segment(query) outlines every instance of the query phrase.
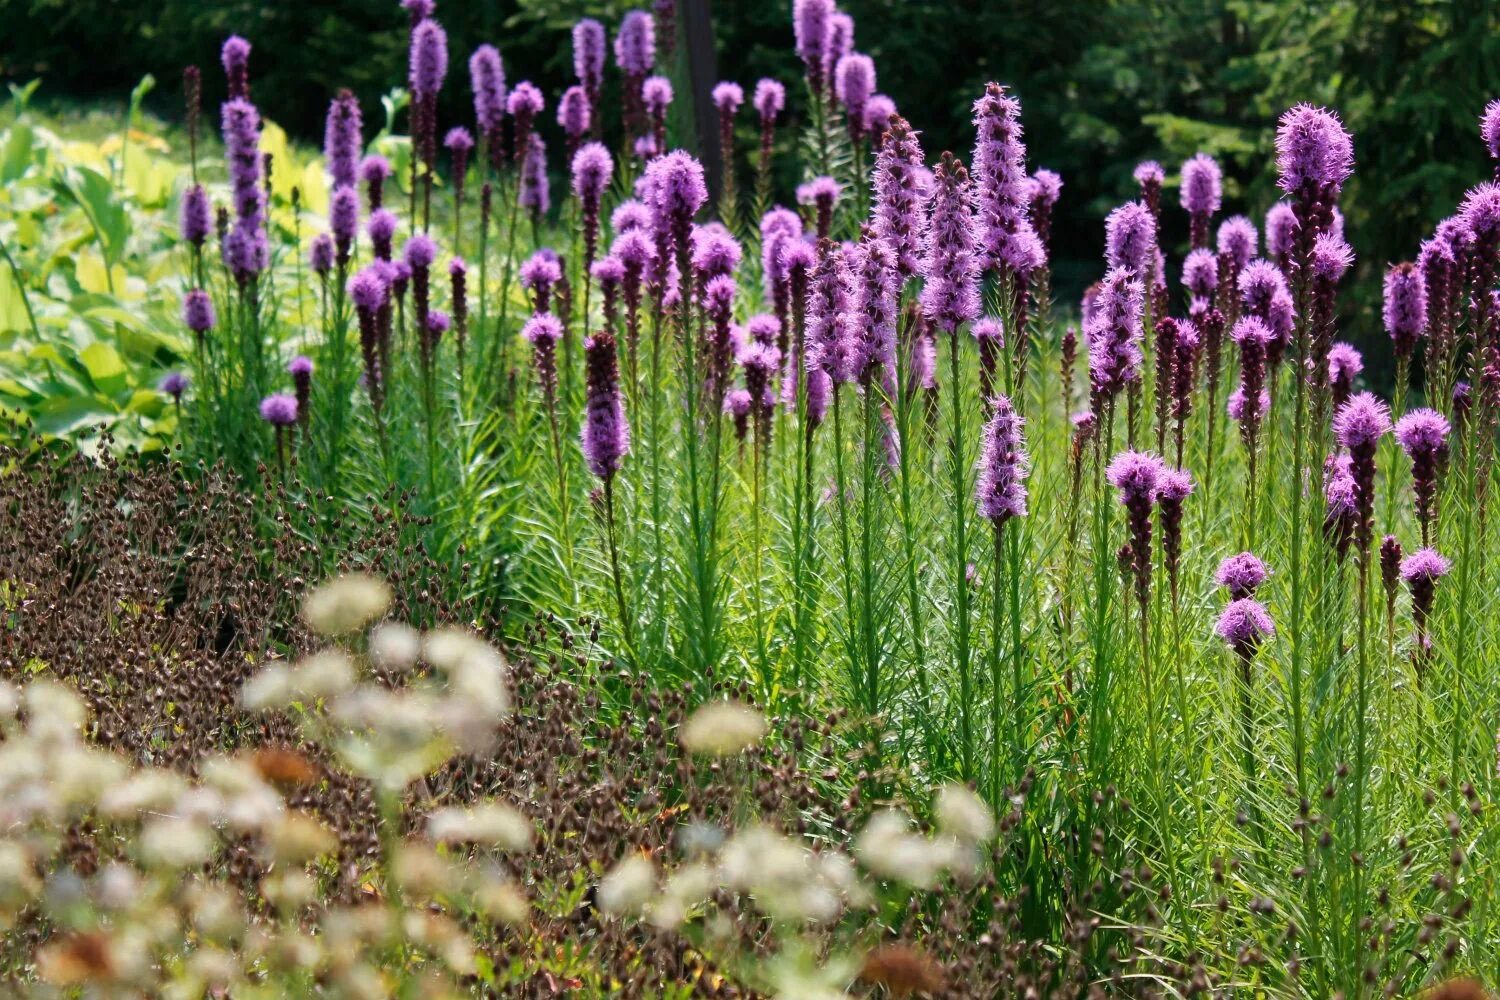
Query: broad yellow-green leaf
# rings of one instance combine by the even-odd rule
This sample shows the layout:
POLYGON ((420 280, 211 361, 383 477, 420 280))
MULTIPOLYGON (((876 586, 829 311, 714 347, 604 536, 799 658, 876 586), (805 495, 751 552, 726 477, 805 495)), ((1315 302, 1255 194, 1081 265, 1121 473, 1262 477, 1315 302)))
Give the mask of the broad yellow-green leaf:
POLYGON ((118 351, 114 346, 97 340, 80 352, 79 358, 94 383, 101 391, 108 392, 116 391, 124 385, 126 366, 118 351))
POLYGON ((321 160, 313 160, 304 167, 300 186, 301 202, 304 209, 315 215, 326 216, 328 210, 329 192, 326 175, 321 160))

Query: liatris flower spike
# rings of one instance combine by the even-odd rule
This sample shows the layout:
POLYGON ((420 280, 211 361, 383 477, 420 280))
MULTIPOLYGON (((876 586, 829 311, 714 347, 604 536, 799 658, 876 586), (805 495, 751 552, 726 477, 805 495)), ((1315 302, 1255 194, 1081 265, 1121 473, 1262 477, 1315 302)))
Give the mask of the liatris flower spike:
POLYGON ((989 520, 998 527, 1011 517, 1024 517, 1027 513, 1027 491, 1024 483, 1029 471, 1022 430, 1024 421, 1016 412, 1009 398, 998 393, 993 400, 993 413, 985 428, 983 450, 979 462, 975 490, 976 503, 980 516, 989 520))
POLYGON ((158 384, 158 391, 172 397, 174 404, 180 405, 182 397, 189 385, 189 379, 187 375, 181 372, 171 372, 164 376, 158 384))
POLYGON ((1430 408, 1419 408, 1404 415, 1395 426, 1396 439, 1411 461, 1416 508, 1424 544, 1430 544, 1437 514, 1438 482, 1448 455, 1448 437, 1451 432, 1449 421, 1440 413, 1430 408))
POLYGON ((1432 610, 1437 582, 1450 571, 1450 562, 1433 548, 1424 548, 1403 559, 1401 567, 1401 575, 1411 591, 1412 599, 1413 620, 1416 628, 1416 659, 1420 670, 1431 653, 1431 640, 1428 634, 1427 625, 1432 610))
POLYGON ((904 119, 896 118, 888 130, 889 140, 883 144, 876 159, 874 221, 875 234, 886 242, 896 256, 897 268, 903 280, 925 273, 923 257, 924 207, 928 193, 922 178, 923 153, 915 134, 904 119))
POLYGON ((1140 202, 1130 202, 1112 211, 1106 219, 1106 261, 1111 268, 1126 267, 1143 280, 1151 275, 1156 244, 1156 226, 1154 218, 1146 205, 1140 202))
POLYGON ((298 406, 296 398, 289 394, 280 393, 264 397, 259 406, 260 417, 268 423, 278 428, 283 428, 298 422, 298 406))
POLYGON ((208 197, 202 185, 196 183, 184 194, 180 211, 180 236, 183 241, 192 245, 197 251, 201 250, 211 228, 211 211, 208 197))
POLYGON ((845 108, 849 133, 852 141, 857 144, 863 140, 865 133, 867 106, 876 89, 876 74, 873 60, 869 56, 859 53, 849 53, 839 58, 834 69, 835 94, 845 108))
POLYGON ((1329 457, 1325 464, 1325 514, 1324 529, 1325 535, 1334 546, 1341 561, 1345 557, 1358 529, 1360 514, 1359 486, 1353 475, 1351 461, 1348 455, 1335 455, 1329 457))
POLYGON ((1268 572, 1262 561, 1252 553, 1244 552, 1225 558, 1219 565, 1215 574, 1215 579, 1218 584, 1228 590, 1232 601, 1255 596, 1255 592, 1268 576, 1268 572))
POLYGON ((1387 608, 1388 620, 1393 619, 1395 602, 1400 580, 1400 565, 1403 553, 1399 540, 1393 535, 1385 535, 1379 547, 1379 558, 1382 582, 1387 598, 1387 608))
POLYGON ((309 249, 308 259, 310 270, 321 278, 325 278, 331 271, 334 265, 336 252, 331 236, 325 232, 314 238, 309 249))
POLYGON ((1376 469, 1375 456, 1378 442, 1391 428, 1389 408, 1370 392, 1354 395, 1334 415, 1333 426, 1336 442, 1348 452, 1351 463, 1350 471, 1358 490, 1357 499, 1359 511, 1355 540, 1362 555, 1368 557, 1373 537, 1374 488, 1376 469))
POLYGON ((1026 173, 1019 102, 997 83, 988 83, 985 94, 973 103, 975 136, 973 184, 977 246, 980 269, 1025 276, 1044 264, 1041 247, 1028 215, 1032 184, 1026 173))
POLYGON ((1162 533, 1162 550, 1174 601, 1177 596, 1177 580, 1182 551, 1182 526, 1184 501, 1192 493, 1194 486, 1191 476, 1185 470, 1165 468, 1158 479, 1157 497, 1162 533))
MULTIPOLYGON (((597 109, 602 88, 606 44, 605 31, 601 23, 593 18, 582 18, 572 27, 573 57, 575 74, 586 95, 590 107, 597 109)), ((597 133, 597 120, 593 126, 597 133)))
POLYGON ((477 133, 485 146, 490 165, 498 170, 504 158, 503 122, 506 111, 506 83, 501 57, 494 47, 486 44, 479 47, 470 58, 469 67, 477 133))
POLYGON ((584 421, 581 433, 581 447, 589 470, 602 480, 609 481, 619 469, 622 459, 629 451, 630 433, 620 393, 616 343, 610 332, 600 330, 585 342, 587 392, 584 421))
POLYGON ((226 40, 221 49, 221 63, 227 79, 229 100, 248 99, 249 95, 248 72, 248 61, 251 51, 251 44, 243 38, 236 35, 226 40))
POLYGON ((1327 359, 1329 383, 1333 405, 1336 410, 1352 396, 1354 381, 1363 372, 1363 361, 1360 352, 1351 345, 1343 342, 1336 342, 1330 347, 1327 359))
POLYGON ((192 289, 185 295, 183 303, 183 320, 188 329, 194 333, 199 340, 214 327, 216 319, 212 300, 206 291, 199 289, 192 289))
POLYGON ((1385 328, 1391 339, 1398 359, 1409 360, 1419 339, 1426 333, 1428 307, 1426 282, 1420 269, 1410 261, 1394 265, 1387 271, 1384 283, 1383 319, 1385 328))
POLYGON ((1157 500, 1161 481, 1166 469, 1159 457, 1146 453, 1127 451, 1114 456, 1106 471, 1107 481, 1118 490, 1120 503, 1127 509, 1130 539, 1120 552, 1121 563, 1133 570, 1136 582, 1137 596, 1143 607, 1148 599, 1152 559, 1151 538, 1151 510, 1157 500))
POLYGON ((362 144, 362 118, 357 100, 349 90, 341 90, 330 105, 325 127, 324 153, 332 185, 336 188, 343 186, 354 187, 357 181, 357 173, 362 144))
POLYGON ((819 176, 804 184, 798 186, 796 193, 798 203, 805 206, 814 207, 816 232, 820 239, 830 235, 834 209, 842 193, 842 186, 830 176, 819 176))
POLYGON ((295 398, 297 405, 298 422, 305 428, 309 422, 312 377, 314 370, 313 361, 304 355, 298 355, 290 361, 286 369, 293 380, 295 398))
POLYGON ((1199 153, 1183 164, 1181 171, 1180 205, 1190 214, 1191 231, 1190 240, 1193 249, 1205 249, 1208 245, 1210 220, 1222 204, 1222 174, 1218 163, 1211 157, 1203 153, 1199 153))
POLYGON ((550 407, 555 399, 557 388, 556 344, 563 338, 563 327, 555 317, 545 314, 535 314, 523 327, 522 336, 533 345, 534 362, 539 382, 550 407))
POLYGON ((1279 186, 1289 194, 1298 195, 1308 191, 1336 195, 1353 171, 1353 142, 1334 112, 1303 103, 1290 109, 1281 118, 1276 136, 1277 166, 1280 176, 1279 186))
POLYGON ((833 0, 793 0, 793 22, 796 52, 804 64, 810 91, 817 97, 822 92, 825 75, 825 55, 829 22, 834 13, 833 0))
POLYGON ((939 330, 953 335, 962 324, 973 319, 979 312, 978 276, 974 259, 974 224, 969 205, 970 200, 969 179, 964 165, 949 153, 944 153, 942 161, 934 172, 934 187, 924 266, 926 282, 919 298, 924 316, 939 330))
POLYGON ((602 143, 590 142, 581 147, 572 160, 572 186, 581 208, 584 233, 585 267, 591 267, 597 253, 600 203, 613 173, 613 160, 602 143))
POLYGON ((1248 661, 1263 642, 1274 634, 1274 625, 1269 614, 1261 604, 1251 598, 1243 598, 1231 602, 1222 613, 1216 625, 1216 632, 1242 660, 1248 661))
POLYGON ((1139 186, 1142 201, 1155 219, 1159 218, 1160 210, 1160 195, 1165 176, 1164 170, 1158 162, 1147 160, 1138 164, 1133 172, 1133 177, 1139 186))

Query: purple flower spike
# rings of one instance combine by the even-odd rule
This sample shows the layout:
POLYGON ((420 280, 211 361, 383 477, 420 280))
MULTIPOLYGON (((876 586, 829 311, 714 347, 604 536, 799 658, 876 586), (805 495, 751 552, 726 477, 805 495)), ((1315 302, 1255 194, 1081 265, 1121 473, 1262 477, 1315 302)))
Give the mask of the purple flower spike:
POLYGON ((191 331, 200 337, 215 326, 215 313, 212 300, 206 291, 199 289, 192 289, 185 295, 183 303, 183 322, 191 331))
POLYGON ((1210 218, 1220 209, 1222 201, 1222 173, 1218 163, 1205 153, 1198 153, 1182 165, 1180 200, 1182 207, 1190 214, 1191 228, 1191 245, 1195 248, 1207 248, 1210 218))
POLYGON ((249 99, 248 71, 248 61, 251 51, 251 44, 242 37, 235 35, 226 40, 221 49, 221 61, 228 83, 228 100, 249 99))
POLYGON ((187 375, 181 372, 172 372, 165 375, 158 384, 158 391, 173 398, 174 403, 180 404, 182 397, 189 385, 189 379, 187 375))
POLYGON ((550 188, 547 170, 545 143, 534 131, 530 136, 522 162, 520 184, 520 204, 531 212, 535 218, 544 215, 550 210, 550 188))
POLYGON ((927 194, 922 178, 923 153, 915 134, 904 119, 896 118, 888 130, 889 140, 884 142, 876 159, 874 225, 876 235, 886 242, 896 256, 898 270, 903 280, 923 273, 922 249, 925 224, 923 209, 927 194))
POLYGON ((1281 118, 1276 136, 1277 166, 1280 176, 1279 184, 1282 190, 1295 194, 1307 187, 1315 191, 1328 190, 1335 195, 1353 172, 1353 140, 1334 112, 1303 103, 1290 109, 1281 118))
POLYGON ((811 88, 815 94, 820 92, 824 74, 825 51, 829 22, 834 13, 833 0, 793 0, 793 22, 796 53, 803 61, 811 88))
POLYGON ((324 151, 330 177, 335 188, 343 186, 354 187, 357 182, 358 163, 362 145, 362 119, 358 102, 350 90, 341 90, 331 104, 326 121, 324 151))
POLYGON ((1383 320, 1386 331, 1392 339, 1398 358, 1410 358, 1418 340, 1426 333, 1428 306, 1426 281, 1422 271, 1410 261, 1392 266, 1386 273, 1384 285, 1383 320))
POLYGON ((557 121, 567 137, 570 148, 576 147, 592 125, 592 111, 588 96, 582 86, 574 85, 565 90, 558 104, 557 121))
POLYGON ((1374 493, 1376 470, 1375 456, 1379 439, 1391 430, 1389 409, 1378 398, 1367 392, 1355 395, 1339 408, 1333 419, 1334 438, 1340 446, 1347 450, 1350 461, 1350 472, 1357 489, 1358 516, 1355 521, 1354 537, 1362 555, 1368 556, 1373 538, 1374 493))
POLYGON ((410 78, 414 92, 425 97, 435 95, 441 90, 448 68, 447 36, 440 24, 430 19, 424 19, 413 32, 410 59, 410 78))
POLYGON ((1165 176, 1162 166, 1154 160, 1147 160, 1138 164, 1133 172, 1133 178, 1139 186, 1142 201, 1150 211, 1154 220, 1159 217, 1161 191, 1165 176))
POLYGON ((563 336, 563 325, 552 315, 538 314, 530 318, 522 329, 522 337, 533 345, 534 361, 540 384, 549 403, 555 400, 557 385, 556 346, 563 336))
POLYGON ((182 240, 201 250, 211 227, 211 210, 207 195, 202 185, 196 184, 187 190, 183 198, 180 211, 180 234, 182 240))
POLYGON ((573 57, 575 75, 592 104, 596 106, 602 86, 606 43, 605 30, 600 22, 591 18, 584 18, 575 23, 572 29, 573 57))
POLYGON ((1291 205, 1285 202, 1275 202, 1268 211, 1265 222, 1267 253, 1278 262, 1283 262, 1288 259, 1296 239, 1299 227, 1296 214, 1291 205))
POLYGON ((1268 577, 1267 569, 1261 560, 1252 553, 1244 552, 1227 558, 1220 563, 1215 574, 1215 581, 1230 592, 1231 601, 1253 597, 1257 589, 1268 577))
POLYGON ((486 145, 491 164, 500 163, 503 148, 502 129, 506 108, 506 82, 501 56, 493 46, 486 44, 477 48, 470 58, 469 65, 471 88, 473 95, 476 126, 486 145))
POLYGON ((599 331, 585 341, 586 371, 586 393, 585 413, 581 435, 581 447, 588 467, 594 475, 608 482, 619 469, 623 459, 630 449, 630 431, 620 392, 616 342, 608 331, 599 331))
POLYGON ((774 123, 785 108, 786 93, 784 85, 775 79, 763 78, 757 82, 754 92, 753 101, 756 111, 762 120, 774 123))
POLYGON ((799 186, 796 191, 796 197, 799 204, 813 206, 815 210, 817 235, 821 238, 828 236, 831 228, 834 207, 840 199, 843 189, 839 183, 831 177, 821 176, 799 186))
POLYGON ((648 202, 654 213, 657 227, 671 238, 670 245, 682 253, 688 253, 691 221, 707 200, 708 194, 701 163, 685 151, 677 150, 655 159, 648 165, 643 179, 649 196, 648 202))
POLYGON ((358 230, 358 197, 353 187, 344 186, 335 189, 330 199, 329 216, 329 228, 335 242, 338 262, 347 263, 358 230))
POLYGON ((713 89, 711 96, 714 104, 721 114, 727 113, 732 116, 738 112, 744 101, 744 90, 739 84, 727 81, 719 82, 713 89))
POLYGON ((629 76, 643 77, 650 73, 655 63, 656 42, 654 21, 649 12, 634 10, 627 13, 621 22, 614 44, 614 48, 617 64, 623 73, 629 76))
POLYGON ((962 324, 978 316, 979 300, 974 254, 974 221, 969 208, 970 194, 969 178, 965 166, 948 152, 934 172, 934 187, 924 266, 926 283, 921 293, 920 304, 924 315, 937 329, 953 335, 962 324))
POLYGON ((1342 406, 1335 415, 1333 425, 1336 441, 1342 447, 1351 451, 1372 451, 1379 439, 1392 429, 1389 410, 1386 404, 1369 392, 1362 392, 1353 397, 1342 406))
POLYGON ((1247 265, 1256 255, 1258 248, 1258 233, 1253 223, 1246 216, 1238 215, 1225 220, 1218 229, 1217 240, 1218 252, 1229 259, 1232 269, 1236 273, 1247 265))
POLYGON ((1239 656, 1248 660, 1262 643, 1274 634, 1274 625, 1269 614, 1261 604, 1250 598, 1243 598, 1231 602, 1222 613, 1216 625, 1216 634, 1228 644, 1239 656))
POLYGON ((1327 358, 1329 383, 1335 408, 1341 406, 1352 394, 1354 381, 1363 372, 1363 361, 1360 352, 1351 345, 1343 342, 1336 342, 1330 347, 1327 358))
POLYGON ((1193 295, 1206 300, 1211 300, 1218 287, 1218 257, 1213 251, 1201 247, 1191 251, 1184 260, 1182 273, 1183 283, 1193 295))
POLYGON ((979 266, 983 269, 1015 273, 1025 277, 1045 262, 1028 214, 1031 192, 1026 170, 1020 102, 999 85, 991 82, 973 107, 977 137, 974 152, 974 177, 975 221, 978 231, 979 266))
POLYGON ((1443 415, 1429 408, 1419 408, 1403 416, 1395 425, 1395 437, 1412 462, 1413 489, 1424 542, 1429 542, 1437 512, 1438 480, 1448 456, 1448 438, 1451 432, 1451 424, 1443 415))
POLYGON ((1167 470, 1162 461, 1154 455, 1133 451, 1117 454, 1106 469, 1107 481, 1118 490, 1120 502, 1126 509, 1130 540, 1119 553, 1121 565, 1130 569, 1135 576, 1137 600, 1143 612, 1148 605, 1152 564, 1152 533, 1151 510, 1157 500, 1163 477, 1167 470))
POLYGON ((309 266, 313 273, 321 277, 325 276, 333 269, 335 257, 335 248, 331 236, 325 232, 313 238, 309 251, 309 266))
POLYGON ((1401 564, 1401 577, 1407 583, 1412 595, 1413 619, 1417 634, 1417 652, 1416 657, 1419 668, 1424 667, 1431 652, 1431 643, 1427 627, 1434 601, 1437 582, 1450 571, 1450 562, 1433 548, 1424 548, 1405 558, 1401 564))
POLYGON ((852 368, 853 378, 869 389, 878 378, 883 379, 888 394, 893 396, 895 387, 897 316, 899 305, 899 279, 891 249, 867 228, 854 254, 856 292, 854 308, 857 312, 851 333, 854 342, 852 368))
POLYGON ((835 92, 846 111, 851 139, 857 144, 864 138, 867 106, 876 89, 876 73, 873 60, 869 56, 859 53, 851 53, 840 57, 835 66, 835 92))
POLYGON ((1024 421, 1016 412, 1009 398, 999 393, 993 399, 993 413, 985 428, 983 450, 979 461, 975 492, 976 503, 980 516, 990 520, 997 528, 1010 518, 1026 516, 1028 495, 1024 482, 1028 474, 1028 462, 1022 430, 1024 421))
POLYGON ((1154 218, 1146 205, 1140 202, 1131 202, 1114 209, 1106 219, 1106 261, 1111 268, 1127 267, 1138 277, 1144 279, 1151 273, 1156 242, 1156 227, 1154 218))
POLYGON ((1140 344, 1144 286, 1128 268, 1114 268, 1107 274, 1094 295, 1084 330, 1088 353, 1092 408, 1096 418, 1102 418, 1104 405, 1141 378, 1142 350, 1140 344))
POLYGON ((293 395, 281 393, 265 397, 259 404, 259 411, 261 418, 279 429, 297 423, 298 413, 297 400, 293 395))

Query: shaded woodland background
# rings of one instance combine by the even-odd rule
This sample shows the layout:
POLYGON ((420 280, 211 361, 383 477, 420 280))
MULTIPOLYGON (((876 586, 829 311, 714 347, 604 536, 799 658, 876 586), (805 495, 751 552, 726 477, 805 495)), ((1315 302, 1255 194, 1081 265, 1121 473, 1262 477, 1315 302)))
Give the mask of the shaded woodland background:
MULTIPOLYGON (((990 78, 1012 85, 1023 101, 1031 164, 1059 170, 1066 182, 1054 238, 1058 294, 1068 303, 1101 272, 1102 216, 1135 192, 1130 170, 1140 159, 1159 159, 1174 184, 1176 164, 1199 149, 1219 156, 1226 169, 1226 212, 1248 212, 1258 223, 1275 194, 1269 163, 1273 121, 1284 108, 1303 100, 1338 108, 1356 137, 1357 173, 1344 198, 1349 238, 1359 255, 1355 294, 1344 296, 1346 332, 1366 348, 1375 374, 1386 350, 1379 328, 1379 278, 1388 262, 1414 257, 1418 243, 1469 187, 1492 172, 1475 125, 1485 102, 1500 95, 1500 4, 1489 0, 1335 0, 1331 2, 1167 0, 1019 0, 1003 4, 966 0, 843 0, 857 24, 856 47, 876 58, 880 88, 922 132, 930 156, 950 148, 967 158, 972 139, 968 106, 990 78)), ((42 100, 119 104, 148 71, 159 80, 147 106, 169 119, 180 115, 178 75, 185 63, 203 64, 209 108, 221 97, 222 75, 213 71, 222 38, 236 31, 253 41, 253 95, 267 114, 307 141, 319 142, 328 97, 342 85, 356 90, 372 128, 380 122, 379 98, 405 76, 406 22, 395 1, 163 0, 149 5, 109 0, 0 0, 0 75, 13 83, 43 77, 42 100)), ((452 51, 443 122, 468 123, 472 116, 465 63, 469 52, 486 40, 500 47, 509 81, 532 79, 550 101, 543 125, 553 151, 562 147, 553 115, 556 96, 572 77, 569 24, 588 13, 611 28, 634 3, 596 0, 509 0, 481 3, 450 1, 438 5, 452 51)), ((713 22, 715 79, 801 78, 792 47, 789 0, 678 0, 713 22)), ((1164 240, 1179 252, 1187 239, 1186 218, 1168 211, 1164 240)), ((748 110, 741 120, 745 149, 751 148, 755 126, 748 110)), ((778 178, 779 193, 786 199, 797 177, 778 178)))

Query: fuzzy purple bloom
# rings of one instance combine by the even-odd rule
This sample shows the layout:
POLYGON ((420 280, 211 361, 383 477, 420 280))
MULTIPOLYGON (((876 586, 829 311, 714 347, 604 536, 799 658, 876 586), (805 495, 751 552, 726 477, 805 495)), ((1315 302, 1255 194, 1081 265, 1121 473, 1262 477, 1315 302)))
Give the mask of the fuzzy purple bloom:
POLYGON ((189 330, 200 336, 214 327, 216 320, 213 302, 207 292, 201 289, 191 289, 185 296, 183 302, 183 321, 189 330))
POLYGON ((1216 634, 1241 656, 1248 658, 1268 638, 1274 634, 1274 624, 1269 614, 1261 604, 1251 598, 1241 598, 1230 603, 1221 614, 1216 625, 1216 634))
POLYGON ((1409 357, 1419 339, 1426 333, 1428 305, 1426 282, 1420 269, 1411 262, 1403 262, 1393 266, 1387 271, 1384 282, 1383 320, 1386 331, 1392 339, 1398 357, 1409 357))
POLYGON ((1231 600, 1237 600, 1252 597, 1260 585, 1266 580, 1268 573, 1262 561, 1252 553, 1244 552, 1225 558, 1219 565, 1215 574, 1215 581, 1230 592, 1231 600))
POLYGON ((836 384, 851 380, 852 332, 853 321, 850 312, 850 292, 851 278, 842 246, 824 238, 818 246, 818 262, 812 274, 806 325, 806 367, 809 371, 822 370, 836 384))
POLYGON ((162 394, 171 396, 175 402, 179 403, 189 384, 189 379, 187 375, 181 372, 169 372, 159 382, 157 388, 162 394))
POLYGON ((1217 236, 1217 248, 1219 253, 1228 259, 1233 270, 1237 272, 1242 269, 1255 257, 1258 247, 1258 233, 1253 223, 1245 216, 1240 215, 1231 217, 1220 225, 1217 236))
POLYGON ((680 252, 688 252, 691 220, 707 201, 708 195, 701 163, 685 151, 677 150, 655 159, 647 166, 643 180, 658 231, 670 237, 670 244, 680 252))
POLYGON ((367 224, 367 231, 377 260, 391 260, 393 241, 399 225, 396 215, 385 209, 380 209, 372 213, 367 224))
POLYGON ((540 383, 549 402, 555 399, 557 387, 556 344, 562 339, 564 331, 561 323, 553 316, 546 314, 538 314, 532 316, 522 328, 522 335, 533 347, 535 365, 540 383))
POLYGON ((1090 382, 1096 418, 1102 416, 1100 409, 1104 402, 1114 397, 1128 385, 1139 380, 1143 356, 1140 344, 1144 286, 1128 268, 1113 268, 1095 291, 1084 329, 1088 349, 1090 382))
POLYGON ((469 59, 470 80, 477 128, 489 147, 491 162, 498 162, 501 143, 501 132, 506 109, 506 82, 501 56, 494 46, 485 44, 476 49, 469 59))
POLYGON ((330 198, 329 209, 329 228, 337 249, 337 257, 340 262, 346 262, 349 258, 351 249, 357 236, 359 200, 354 188, 350 186, 343 186, 335 189, 330 198))
POLYGON ((713 88, 711 95, 711 99, 721 115, 726 113, 733 117, 744 103, 744 90, 738 83, 722 81, 713 88))
POLYGON ((876 93, 871 96, 865 105, 864 132, 871 137, 878 148, 882 144, 884 136, 889 129, 891 122, 898 116, 898 109, 893 99, 884 94, 876 93))
POLYGON ((874 62, 869 56, 859 53, 850 53, 839 58, 834 68, 835 94, 846 110, 851 137, 857 142, 863 137, 865 126, 867 105, 876 88, 876 74, 874 62))
POLYGON ((953 335, 962 324, 979 315, 978 275, 974 258, 974 220, 970 210, 970 189, 968 175, 962 163, 946 152, 935 173, 923 269, 927 279, 919 299, 923 314, 936 329, 953 335))
POLYGON ((1289 193, 1297 193, 1306 186, 1316 190, 1328 189, 1336 194, 1353 171, 1353 140, 1334 112, 1306 104, 1300 104, 1288 110, 1280 120, 1276 137, 1277 167, 1280 174, 1279 187, 1289 193))
POLYGON ((332 238, 328 233, 321 233, 314 238, 309 249, 309 265, 311 270, 320 277, 326 275, 332 270, 335 260, 335 249, 332 238))
POLYGON ((1315 240, 1310 258, 1313 276, 1319 281, 1329 285, 1337 284, 1353 264, 1355 257, 1353 249, 1340 235, 1330 232, 1319 233, 1315 240))
POLYGON ((446 33, 438 22, 429 18, 422 21, 412 33, 410 59, 410 78, 414 92, 424 97, 430 97, 440 92, 448 67, 448 53, 446 33))
POLYGON ((1136 276, 1145 279, 1151 272, 1156 244, 1156 222, 1147 206, 1140 202, 1130 202, 1113 210, 1106 218, 1106 260, 1110 268, 1128 267, 1136 276))
POLYGON ((533 132, 529 137, 525 156, 522 162, 520 184, 520 204, 535 216, 545 215, 550 208, 550 188, 547 170, 545 145, 540 136, 533 132))
POLYGON ((656 118, 663 117, 674 98, 674 92, 670 80, 663 76, 652 76, 643 81, 641 93, 642 101, 649 114, 656 118))
POLYGON ((875 191, 874 228, 877 236, 885 241, 895 254, 898 270, 904 280, 923 273, 922 257, 924 221, 923 208, 927 193, 922 177, 923 153, 915 135, 903 118, 891 122, 888 140, 882 146, 876 160, 874 187, 875 191))
POLYGON ((985 428, 975 488, 975 499, 980 516, 989 520, 998 527, 1010 518, 1026 516, 1028 495, 1024 482, 1029 472, 1023 432, 1024 421, 1016 411, 1009 398, 998 393, 993 399, 993 413, 985 428))
POLYGON ((852 354, 851 373, 855 380, 868 387, 879 378, 885 380, 887 391, 893 394, 896 363, 897 314, 899 306, 899 279, 892 250, 867 229, 853 255, 855 293, 853 305, 856 315, 851 321, 852 354))
POLYGON ((763 78, 757 82, 753 97, 753 104, 763 122, 774 123, 785 108, 786 95, 784 85, 775 79, 763 78))
POLYGON ((1447 574, 1452 566, 1449 561, 1434 549, 1424 548, 1406 557, 1401 563, 1401 578, 1409 584, 1419 582, 1434 582, 1447 574))
POLYGON ((1167 470, 1161 459, 1148 453, 1128 451, 1118 454, 1112 459, 1106 471, 1107 481, 1120 492, 1121 503, 1127 506, 1143 503, 1148 506, 1156 502, 1161 478, 1167 470))
POLYGON ((605 30, 600 22, 592 18, 582 18, 572 27, 573 62, 575 75, 591 102, 595 102, 602 87, 606 42, 605 30))
POLYGON ((297 422, 298 414, 297 398, 289 394, 280 393, 267 396, 259 403, 259 412, 262 419, 279 428, 289 426, 297 422))
POLYGON ((626 14, 621 23, 613 45, 617 64, 626 76, 646 76, 654 66, 656 45, 654 20, 649 13, 639 10, 632 10, 626 14))
POLYGON ((585 341, 586 391, 585 414, 579 440, 587 466, 594 475, 608 482, 619 469, 623 459, 630 449, 630 431, 620 392, 616 342, 608 331, 599 331, 585 341))
POLYGON ((834 13, 833 0, 793 0, 793 22, 796 52, 805 65, 808 78, 813 90, 818 91, 823 78, 825 54, 829 22, 834 13))
POLYGON ((1201 247, 1191 251, 1184 260, 1182 274, 1183 283, 1192 294, 1206 300, 1211 299, 1218 287, 1218 258, 1214 251, 1201 247))
POLYGON ((1379 439, 1391 430, 1390 412, 1386 404, 1369 392, 1357 394, 1340 407, 1333 419, 1333 428, 1337 443, 1352 452, 1372 450, 1379 439))
POLYGON ((342 186, 354 187, 357 181, 358 163, 362 145, 362 119, 358 101, 350 91, 342 89, 331 103, 325 123, 324 153, 330 178, 335 189, 342 186))
POLYGON ((1222 173, 1218 163, 1213 157, 1200 152, 1182 164, 1180 199, 1181 207, 1192 215, 1211 216, 1220 209, 1222 201, 1222 173))
POLYGON ((221 63, 228 82, 228 100, 247 99, 249 95, 248 74, 248 61, 251 51, 251 44, 242 37, 235 35, 226 40, 221 49, 221 63))
POLYGON ((1267 212, 1265 223, 1267 253, 1278 261, 1287 259, 1295 243, 1299 227, 1297 216, 1291 205, 1285 202, 1275 202, 1267 212))
POLYGON ((1280 358, 1279 350, 1289 342, 1295 320, 1293 302, 1282 271, 1268 260, 1252 260, 1242 271, 1239 278, 1239 287, 1245 312, 1262 320, 1274 336, 1271 355, 1273 362, 1280 358))
POLYGON ((1363 370, 1363 361, 1360 352, 1351 345, 1343 342, 1336 342, 1330 347, 1327 358, 1329 383, 1335 407, 1341 406, 1352 393, 1354 381, 1363 370))
POLYGON ((975 221, 978 231, 979 266, 984 270, 1006 270, 1025 276, 1046 262, 1028 215, 1031 182, 1026 173, 1020 102, 999 85, 991 82, 973 107, 976 134, 973 184, 975 221))
POLYGON ((204 188, 199 184, 195 184, 185 192, 180 209, 180 235, 182 240, 201 249, 211 228, 211 213, 209 201, 204 188))
POLYGON ((1448 456, 1448 438, 1451 432, 1451 424, 1443 415, 1430 408, 1418 408, 1404 415, 1395 425, 1395 437, 1412 462, 1413 491, 1415 495, 1417 513, 1424 542, 1430 541, 1433 525, 1437 514, 1438 480, 1448 456))

